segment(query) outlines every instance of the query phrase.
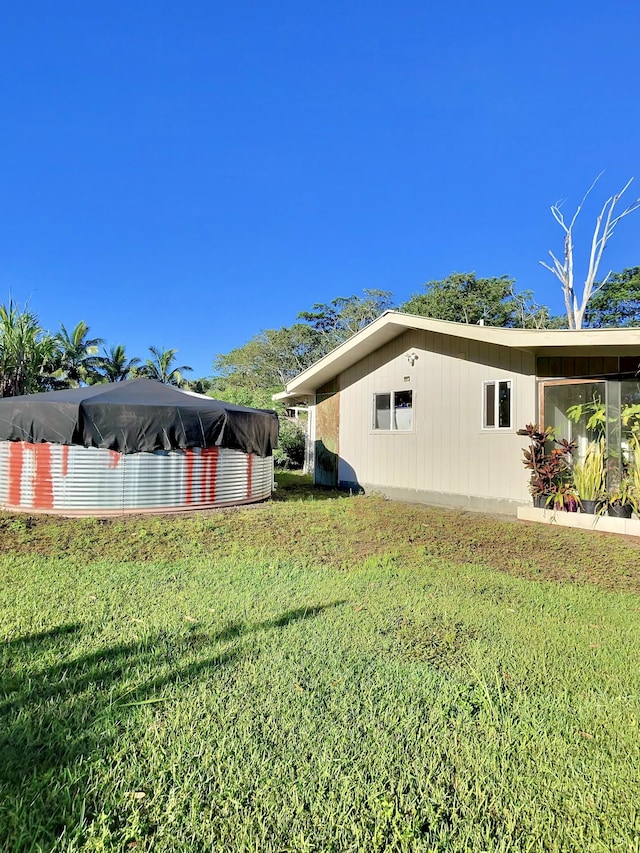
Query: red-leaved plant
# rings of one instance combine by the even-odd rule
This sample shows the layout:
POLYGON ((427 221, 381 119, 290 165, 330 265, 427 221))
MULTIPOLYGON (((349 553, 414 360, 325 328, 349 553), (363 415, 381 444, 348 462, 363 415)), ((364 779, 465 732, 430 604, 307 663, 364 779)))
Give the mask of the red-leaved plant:
POLYGON ((531 471, 529 490, 534 500, 542 499, 545 504, 551 504, 555 507, 575 511, 578 505, 577 497, 571 483, 571 456, 576 447, 575 442, 570 442, 564 439, 556 439, 553 428, 548 427, 542 432, 537 424, 527 424, 524 429, 518 430, 518 434, 529 437, 529 448, 523 448, 523 463, 526 469, 531 471))

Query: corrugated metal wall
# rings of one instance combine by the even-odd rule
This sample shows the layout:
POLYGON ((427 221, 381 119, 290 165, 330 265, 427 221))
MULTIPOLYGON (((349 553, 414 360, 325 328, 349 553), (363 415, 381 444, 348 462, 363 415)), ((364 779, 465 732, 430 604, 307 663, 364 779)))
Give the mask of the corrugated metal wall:
POLYGON ((3 508, 80 515, 103 515, 133 512, 200 509, 263 500, 271 495, 273 481, 273 457, 263 457, 223 448, 199 448, 151 453, 125 454, 99 448, 18 442, 0 442, 0 504, 3 508))

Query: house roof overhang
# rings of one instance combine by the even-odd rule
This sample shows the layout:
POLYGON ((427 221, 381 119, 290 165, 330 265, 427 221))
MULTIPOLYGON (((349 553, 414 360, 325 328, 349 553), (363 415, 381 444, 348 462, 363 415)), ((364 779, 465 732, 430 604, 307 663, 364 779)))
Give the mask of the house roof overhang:
POLYGON ((517 329, 464 324, 413 315, 390 310, 385 312, 378 318, 297 376, 286 385, 286 390, 273 396, 274 400, 284 401, 310 397, 320 387, 351 366, 408 330, 428 331, 440 335, 516 349, 536 355, 589 354, 605 354, 640 355, 640 328, 592 329, 579 330, 517 329))

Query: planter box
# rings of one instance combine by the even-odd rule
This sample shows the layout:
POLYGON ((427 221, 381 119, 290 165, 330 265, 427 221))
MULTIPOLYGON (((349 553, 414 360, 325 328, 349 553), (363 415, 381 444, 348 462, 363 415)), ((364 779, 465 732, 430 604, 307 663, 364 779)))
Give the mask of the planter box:
POLYGON ((520 506, 517 510, 517 516, 519 520, 550 524, 566 527, 640 537, 640 520, 636 518, 628 519, 582 513, 571 513, 549 509, 539 509, 529 506, 520 506))

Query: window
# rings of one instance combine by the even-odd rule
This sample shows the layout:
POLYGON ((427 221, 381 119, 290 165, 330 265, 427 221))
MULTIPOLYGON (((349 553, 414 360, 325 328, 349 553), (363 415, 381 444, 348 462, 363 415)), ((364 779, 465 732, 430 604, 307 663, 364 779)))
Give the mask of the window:
POLYGON ((392 392, 374 395, 373 420, 373 429, 388 431, 409 431, 413 430, 412 405, 412 390, 392 392))
POLYGON ((512 383, 510 379, 501 381, 491 381, 483 383, 483 429, 510 429, 512 424, 512 383))

